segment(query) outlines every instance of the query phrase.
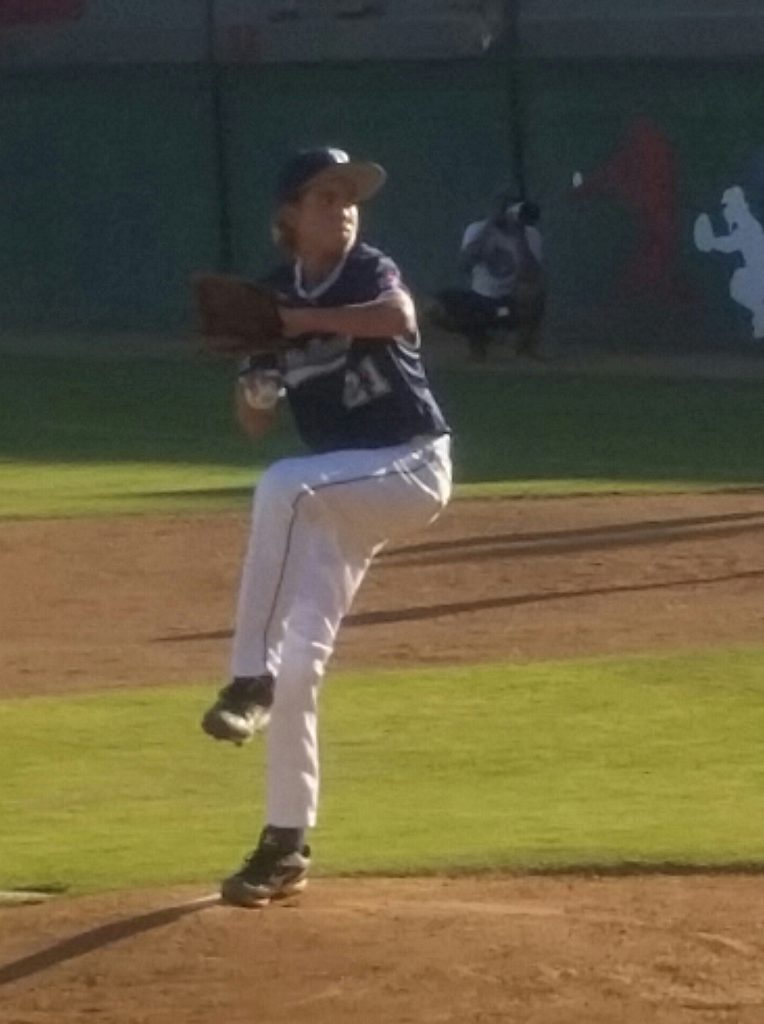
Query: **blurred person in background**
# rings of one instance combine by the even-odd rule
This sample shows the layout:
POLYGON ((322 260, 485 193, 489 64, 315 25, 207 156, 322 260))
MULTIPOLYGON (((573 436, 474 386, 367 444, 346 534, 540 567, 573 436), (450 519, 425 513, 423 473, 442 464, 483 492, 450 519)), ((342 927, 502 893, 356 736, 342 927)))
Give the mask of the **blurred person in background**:
POLYGON ((438 294, 433 319, 440 326, 463 334, 467 339, 471 357, 477 361, 485 361, 492 331, 499 329, 517 333, 515 354, 540 360, 541 325, 545 307, 546 285, 543 267, 543 242, 539 228, 540 212, 538 205, 505 191, 500 193, 489 216, 468 225, 462 239, 459 264, 462 271, 469 276, 469 288, 443 290, 438 294))

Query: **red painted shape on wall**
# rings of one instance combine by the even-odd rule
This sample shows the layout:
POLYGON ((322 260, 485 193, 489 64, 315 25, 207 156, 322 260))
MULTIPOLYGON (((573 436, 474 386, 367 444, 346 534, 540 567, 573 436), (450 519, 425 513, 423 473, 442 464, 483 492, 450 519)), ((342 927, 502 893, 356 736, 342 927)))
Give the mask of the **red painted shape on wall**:
POLYGON ((87 4, 87 0, 0 0, 0 27, 54 23, 59 21, 79 19, 84 14, 87 4))
POLYGON ((637 236, 637 244, 621 274, 618 289, 622 295, 637 295, 646 293, 675 302, 687 299, 687 291, 680 279, 679 263, 681 245, 678 160, 673 144, 648 117, 639 117, 631 124, 623 141, 608 161, 589 176, 574 194, 582 198, 600 196, 619 200, 633 215, 637 236))

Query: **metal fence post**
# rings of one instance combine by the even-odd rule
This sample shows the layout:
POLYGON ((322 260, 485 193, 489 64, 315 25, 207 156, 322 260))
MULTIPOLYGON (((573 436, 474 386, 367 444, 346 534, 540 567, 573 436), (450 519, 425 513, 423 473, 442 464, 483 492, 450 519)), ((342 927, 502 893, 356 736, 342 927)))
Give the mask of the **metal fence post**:
POLYGON ((228 147, 226 115, 223 88, 223 70, 217 56, 216 45, 216 0, 206 0, 206 39, 207 45, 206 60, 210 91, 213 143, 215 201, 217 205, 219 250, 218 257, 221 270, 227 272, 233 270, 233 235, 232 228, 230 166, 228 147))
POLYGON ((503 54, 505 65, 509 139, 514 183, 515 189, 523 199, 527 198, 527 112, 524 90, 524 73, 522 65, 522 48, 520 30, 521 0, 505 0, 504 19, 504 39, 503 54))

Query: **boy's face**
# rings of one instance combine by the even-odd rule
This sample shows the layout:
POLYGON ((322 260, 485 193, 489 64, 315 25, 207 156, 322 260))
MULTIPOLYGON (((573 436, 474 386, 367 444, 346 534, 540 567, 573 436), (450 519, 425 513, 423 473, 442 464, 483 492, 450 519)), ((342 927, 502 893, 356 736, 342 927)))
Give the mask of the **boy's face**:
POLYGON ((346 182, 328 177, 307 188, 292 206, 292 221, 296 241, 297 255, 305 251, 342 255, 354 245, 358 232, 359 214, 356 198, 350 185, 346 182))

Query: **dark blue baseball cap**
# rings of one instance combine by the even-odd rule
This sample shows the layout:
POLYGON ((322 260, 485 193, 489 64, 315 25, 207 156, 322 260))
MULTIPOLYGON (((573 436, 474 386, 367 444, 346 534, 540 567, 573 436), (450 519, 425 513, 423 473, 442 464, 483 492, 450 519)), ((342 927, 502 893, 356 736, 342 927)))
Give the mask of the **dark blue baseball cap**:
POLYGON ((307 187, 322 179, 341 179, 352 185, 357 202, 366 201, 376 194, 386 181, 387 173, 380 165, 372 162, 354 161, 342 150, 330 147, 299 151, 284 166, 277 180, 276 197, 278 203, 294 202, 307 187))

